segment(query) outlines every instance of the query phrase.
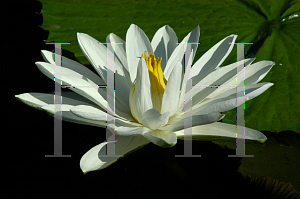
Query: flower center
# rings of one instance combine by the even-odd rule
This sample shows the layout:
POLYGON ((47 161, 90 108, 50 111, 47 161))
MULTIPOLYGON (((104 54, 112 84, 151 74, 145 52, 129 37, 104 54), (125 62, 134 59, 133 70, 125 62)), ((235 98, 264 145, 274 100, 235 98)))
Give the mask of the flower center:
POLYGON ((145 51, 144 55, 143 55, 139 58, 144 57, 148 69, 151 88, 152 100, 153 108, 157 109, 160 113, 161 109, 162 101, 164 92, 167 82, 164 76, 161 66, 162 56, 159 60, 159 58, 155 58, 155 56, 151 51, 149 56, 147 56, 147 51, 145 51))

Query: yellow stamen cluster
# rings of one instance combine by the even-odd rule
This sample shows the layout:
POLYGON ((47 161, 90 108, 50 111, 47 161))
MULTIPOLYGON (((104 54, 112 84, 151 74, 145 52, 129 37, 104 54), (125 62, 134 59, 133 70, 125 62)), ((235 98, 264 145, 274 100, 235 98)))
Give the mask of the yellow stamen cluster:
POLYGON ((166 80, 164 77, 164 75, 161 66, 162 56, 159 60, 159 58, 155 58, 155 56, 151 51, 149 56, 147 56, 147 51, 145 51, 144 55, 143 55, 139 58, 144 57, 149 73, 149 76, 151 87, 152 100, 153 108, 155 108, 159 111, 161 111, 161 108, 163 96, 167 81, 166 80))

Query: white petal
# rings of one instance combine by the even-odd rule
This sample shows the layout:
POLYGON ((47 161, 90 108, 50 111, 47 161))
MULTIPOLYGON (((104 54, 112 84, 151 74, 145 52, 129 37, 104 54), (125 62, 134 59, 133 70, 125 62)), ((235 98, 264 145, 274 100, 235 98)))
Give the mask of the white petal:
MULTIPOLYGON (((36 65, 41 72, 49 78, 53 80, 54 80, 55 76, 54 75, 56 72, 55 66, 57 65, 44 62, 35 62, 36 65)), ((91 86, 98 87, 98 85, 90 79, 75 71, 74 71, 71 69, 63 67, 60 67, 59 70, 60 73, 62 78, 66 75, 71 75, 79 78, 84 80, 88 82, 91 86)))
POLYGON ((156 145, 160 146, 161 147, 166 148, 173 147, 177 142, 177 137, 175 133, 173 132, 165 131, 157 129, 158 130, 152 130, 143 134, 146 138, 156 145))
POLYGON ((81 105, 80 105, 73 107, 71 110, 71 112, 80 117, 86 118, 91 120, 102 121, 106 121, 106 119, 107 113, 104 112, 96 108, 89 106, 81 105))
MULTIPOLYGON (((237 71, 237 66, 241 64, 244 64, 244 60, 243 60, 220 68, 219 69, 214 71, 208 75, 204 78, 190 90, 187 94, 192 96, 193 98, 193 106, 197 105, 199 103, 206 98, 213 98, 213 97, 225 92, 235 87, 224 87, 220 86, 217 88, 208 88, 202 85, 228 85, 237 84, 233 81, 236 81, 237 71)), ((246 67, 250 65, 254 59, 246 59, 245 61, 245 65, 246 67)), ((238 75, 246 73, 243 69, 238 75)), ((183 103, 183 101, 180 102, 183 103)))
POLYGON ((162 57, 161 65, 162 71, 164 71, 167 61, 168 63, 169 58, 176 47, 178 42, 178 39, 174 31, 170 26, 166 25, 165 25, 158 30, 153 37, 151 43, 154 53, 156 57, 162 57))
MULTIPOLYGON (((265 83, 254 84, 248 85, 245 86, 245 96, 237 98, 236 88, 234 88, 223 93, 202 103, 198 105, 193 106, 192 114, 207 114, 217 112, 224 112, 230 110, 239 106, 244 103, 243 99, 244 97, 245 102, 257 97, 274 84, 272 83, 265 82, 265 83)), ((240 92, 244 93, 244 90, 240 92)))
MULTIPOLYGON (((92 101, 103 108, 104 109, 106 109, 105 106, 107 102, 106 101, 97 91, 98 89, 98 85, 97 85, 92 81, 69 69, 61 67, 61 77, 62 85, 77 87, 75 88, 70 87, 70 90, 75 90, 73 91, 77 93, 92 101)), ((49 78, 53 80, 55 76, 54 77, 55 71, 55 65, 43 62, 38 62, 34 63, 36 64, 39 70, 49 78)))
MULTIPOLYGON (((207 124, 216 122, 224 118, 225 116, 225 114, 215 113, 210 113, 212 114, 200 115, 192 115, 192 126, 204 125, 207 124)), ((176 120, 180 120, 178 121, 169 125, 165 126, 166 127, 161 128, 161 130, 170 131, 174 131, 172 132, 178 131, 184 129, 184 119, 185 121, 184 114, 176 120)))
POLYGON ((199 24, 194 30, 189 33, 175 49, 172 54, 168 62, 164 71, 164 75, 167 81, 173 68, 177 63, 179 61, 183 63, 184 62, 183 57, 184 54, 187 47, 188 43, 193 43, 191 44, 192 56, 191 58, 193 62, 193 60, 198 46, 199 37, 200 35, 200 31, 199 24))
MULTIPOLYGON (((236 138, 244 139, 244 135, 241 135, 235 131, 237 131, 237 129, 236 125, 229 124, 217 122, 214 123, 192 127, 192 137, 193 140, 198 140, 219 141, 236 141, 236 138)), ((262 143, 266 141, 267 137, 259 131, 245 127, 245 139, 248 140, 254 140, 258 141, 262 143)), ((190 140, 191 138, 191 137, 187 137, 189 136, 184 137, 184 130, 179 130, 181 131, 176 131, 175 134, 177 135, 178 139, 186 139, 190 140)))
MULTIPOLYGON (((192 61, 193 61, 197 50, 199 38, 200 36, 200 29, 199 24, 195 29, 190 32, 182 41, 182 43, 188 43, 191 44, 192 56, 192 61)), ((187 44, 184 47, 184 51, 186 51, 187 45, 187 44)))
POLYGON ((142 117, 142 124, 146 127, 153 130, 158 129, 163 126, 166 125, 169 119, 169 112, 166 112, 162 114, 160 114, 160 112, 154 108, 152 108, 145 112, 142 117))
MULTIPOLYGON (((246 60, 250 60, 250 63, 255 59, 246 59, 245 66, 245 71, 242 70, 238 75, 245 73, 245 85, 255 84, 263 79, 271 69, 275 63, 270 61, 261 61, 254 64, 250 65, 248 61, 246 60)), ((220 88, 220 87, 216 89, 217 90, 210 88, 215 91, 208 95, 207 97, 209 98, 213 98, 222 93, 227 92, 225 91, 232 89, 230 88, 220 88)), ((239 79, 238 82, 236 81, 236 76, 234 76, 224 83, 224 84, 229 85, 236 85, 236 83, 238 83, 238 86, 244 86, 244 82, 243 79, 239 79)), ((225 67, 221 67, 223 68, 219 68, 219 70, 220 70, 225 67)), ((194 96, 193 101, 195 98, 194 96)))
POLYGON ((81 49, 84 54, 88 60, 92 65, 97 72, 105 83, 106 83, 106 68, 104 67, 106 64, 106 48, 103 44, 92 37, 84 33, 79 33, 78 31, 77 36, 78 42, 81 49))
POLYGON ((110 42, 116 43, 114 48, 115 48, 116 57, 117 57, 124 68, 125 69, 129 72, 127 60, 126 51, 126 44, 124 40, 123 40, 115 34, 114 33, 110 33, 107 37, 106 39, 106 43, 112 43, 110 42))
POLYGON ((180 62, 179 61, 173 70, 167 83, 164 93, 162 103, 161 113, 170 112, 170 117, 174 114, 177 109, 178 106, 180 89, 182 67, 180 62))
MULTIPOLYGON (((95 84, 100 85, 106 85, 106 83, 97 75, 85 66, 75 61, 63 56, 61 56, 62 60, 61 67, 71 69, 67 71, 72 71, 72 74, 77 74, 83 77, 85 77, 93 81, 95 84)), ((54 65, 55 65, 54 56, 56 54, 46 50, 41 50, 44 60, 54 65)))
POLYGON ((144 133, 149 131, 149 129, 145 127, 136 127, 120 126, 116 126, 115 129, 116 134, 122 136, 129 136, 142 135, 144 133))
MULTIPOLYGON (((42 106, 46 106, 48 104, 46 103, 45 103, 43 99, 38 99, 40 98, 39 97, 35 97, 35 95, 40 95, 40 93, 22 93, 24 94, 15 95, 16 99, 27 105, 37 109, 39 110, 43 110, 41 108, 42 106)), ((52 97, 52 104, 54 100, 53 94, 52 97)), ((43 96, 41 96, 41 98, 45 97, 43 96)))
POLYGON ((245 68, 245 85, 251 84, 255 84, 262 80, 268 73, 275 64, 275 62, 269 61, 261 61, 256 63, 255 63, 251 65, 250 66, 245 68))
POLYGON ((126 34, 126 50, 128 66, 130 74, 131 81, 132 83, 136 79, 137 69, 139 60, 140 59, 136 57, 139 57, 147 51, 148 56, 150 52, 153 52, 153 50, 149 40, 147 36, 144 32, 144 31, 134 24, 131 24, 126 34))
MULTIPOLYGON (((101 107, 101 108, 105 110, 107 109, 106 92, 102 89, 98 87, 95 83, 88 79, 78 74, 73 74, 70 69, 65 68, 61 67, 62 71, 62 73, 61 80, 63 85, 73 86, 68 88, 90 100, 101 107)), ((42 73, 44 74, 51 79, 55 79, 54 78, 55 68, 54 70, 55 65, 50 64, 43 62, 36 62, 36 64, 42 73)), ((134 121, 134 120, 131 115, 130 110, 123 106, 116 100, 115 103, 115 108, 116 116, 126 118, 127 120, 134 121)), ((108 110, 111 115, 114 115, 113 111, 109 110, 108 110)))
MULTIPOLYGON (((99 121, 105 123, 107 122, 107 113, 94 107, 85 105, 79 105, 74 107, 70 110, 70 111, 74 114, 79 117, 85 118, 86 119, 99 121)), ((115 117, 114 120, 116 126, 128 126, 130 127, 141 126, 141 125, 135 122, 132 122, 115 117)), ((110 116, 113 117, 115 116, 110 116)))
POLYGON ((173 69, 177 64, 179 62, 181 63, 182 60, 184 55, 184 45, 185 45, 184 43, 180 43, 175 49, 172 54, 167 63, 166 67, 164 71, 164 76, 167 81, 173 69))
MULTIPOLYGON (((33 93, 25 93, 17 95, 15 95, 16 98, 27 105, 37 109, 40 110, 44 110, 40 108, 42 107, 50 104, 54 104, 54 98, 55 94, 53 93, 37 93, 31 92, 33 93)), ((83 105, 96 106, 94 103, 83 97, 73 92, 68 91, 62 92, 62 101, 57 103, 61 103, 75 106, 78 105, 83 105)))
POLYGON ((114 58, 118 60, 115 62, 115 66, 117 66, 117 71, 121 76, 125 77, 126 81, 129 86, 130 89, 132 85, 132 83, 130 77, 127 60, 126 49, 126 45, 125 41, 113 33, 112 33, 107 36, 106 41, 108 43, 117 43, 112 47, 114 47, 115 55, 117 56, 114 58))
MULTIPOLYGON (((180 91, 178 104, 176 110, 175 109, 176 114, 181 113, 184 105, 185 97, 191 98, 192 97, 191 92, 187 92, 186 94, 187 87, 191 85, 189 85, 187 84, 188 80, 192 79, 191 78, 190 74, 191 72, 192 56, 190 56, 188 60, 187 66, 184 76, 183 74, 183 79, 181 85, 180 91)), ((193 54, 193 50, 192 48, 191 55, 193 54)), ((188 103, 190 103, 190 101, 185 102, 188 103)))
MULTIPOLYGON (((69 110, 75 106, 72 105, 62 104, 60 105, 62 120, 65 121, 66 121, 79 124, 94 126, 99 127, 106 128, 106 123, 85 119, 81 117, 79 117, 73 114, 73 113, 69 110)), ((53 117, 54 117, 56 104, 51 104, 41 107, 45 112, 53 117)))
POLYGON ((148 70, 144 59, 142 58, 141 58, 138 64, 138 68, 136 82, 134 97, 134 107, 137 119, 141 124, 142 122, 142 117, 144 113, 145 112, 150 109, 153 108, 151 94, 151 88, 148 70))
MULTIPOLYGON (((96 145, 83 155, 80 161, 80 167, 82 171, 86 174, 87 172, 104 169, 105 168, 118 160, 121 157, 100 157, 106 155, 106 148, 107 142, 103 142, 103 143, 96 145)), ((112 144, 116 143, 115 144, 115 155, 123 155, 123 156, 127 155, 132 152, 141 148, 150 142, 142 136, 121 136, 115 135, 115 142, 108 142, 112 144)))
MULTIPOLYGON (((107 82, 107 60, 111 59, 114 60, 115 74, 115 79, 114 83, 115 89, 115 94, 116 98, 123 106, 129 110, 129 94, 131 86, 131 82, 126 80, 129 79, 129 75, 126 69, 124 69, 118 58, 114 59, 111 57, 107 58, 107 47, 92 37, 86 34, 82 33, 78 33, 78 41, 82 50, 88 59, 92 64, 101 77, 103 78, 104 82, 107 82)), ((109 55, 114 55, 110 53, 109 55)))
POLYGON ((191 77, 193 78, 193 84, 196 84, 214 70, 220 66, 227 57, 233 48, 234 47, 234 43, 236 39, 237 35, 230 35, 222 40, 216 44, 209 50, 193 65, 191 73, 191 77))

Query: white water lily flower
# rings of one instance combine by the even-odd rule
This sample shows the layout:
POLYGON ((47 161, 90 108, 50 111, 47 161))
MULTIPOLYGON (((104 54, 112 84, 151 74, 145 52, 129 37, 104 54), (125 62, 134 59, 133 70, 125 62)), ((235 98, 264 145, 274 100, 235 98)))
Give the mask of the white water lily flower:
MULTIPOLYGON (((119 37, 112 33, 107 36, 106 42, 124 43, 115 47, 115 67, 116 71, 115 80, 115 128, 116 132, 115 139, 115 155, 125 155, 151 142, 162 147, 172 147, 177 143, 177 139, 184 139, 184 105, 185 85, 188 80, 184 74, 182 62, 187 43, 198 43, 200 32, 199 25, 192 31, 177 46, 178 40, 172 28, 167 25, 160 28, 155 34, 151 43, 143 30, 133 24, 129 28, 126 35, 126 43, 119 37)), ((62 56, 62 81, 64 85, 72 85, 71 90, 75 92, 62 92, 62 120, 83 124, 106 128, 106 114, 114 115, 113 111, 106 113, 107 102, 105 89, 95 87, 108 83, 103 75, 106 71, 106 57, 107 47, 90 36, 83 33, 77 34, 79 44, 83 52, 98 73, 100 77, 81 64, 62 56)), ((189 92, 193 96, 192 119, 192 139, 203 140, 222 140, 227 138, 236 139, 236 125, 217 122, 226 115, 220 113, 234 108, 244 103, 236 104, 236 88, 217 88, 193 87, 189 92)), ((229 54, 233 48, 237 35, 230 35, 216 44, 207 52, 191 67, 190 74, 194 85, 231 85, 235 84, 237 62, 223 67, 219 67, 229 54)), ((250 65, 255 59, 245 59, 245 99, 250 100, 261 94, 274 83, 258 83, 268 73, 275 63, 271 61, 263 61, 250 65)), ((98 157, 106 154, 106 146, 107 142, 103 142, 89 150, 81 159, 80 166, 84 173, 95 170, 103 169, 117 160, 117 157, 98 157)), ((40 110, 44 110, 53 115, 54 111, 53 94, 33 93, 26 93, 15 96, 21 101, 40 110)), ((48 77, 53 79, 55 70, 54 53, 42 49, 42 54, 46 62, 35 62, 39 69, 48 77)), ((263 142, 268 138, 260 132, 246 127, 245 139, 263 142)), ((192 52, 188 64, 192 64, 198 45, 192 45, 192 52)))

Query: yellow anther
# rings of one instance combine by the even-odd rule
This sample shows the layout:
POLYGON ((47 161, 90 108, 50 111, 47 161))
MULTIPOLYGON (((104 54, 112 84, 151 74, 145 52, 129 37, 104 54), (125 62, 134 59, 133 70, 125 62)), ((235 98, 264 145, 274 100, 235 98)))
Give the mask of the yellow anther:
POLYGON ((149 52, 149 56, 147 55, 147 51, 145 51, 145 53, 141 55, 142 56, 137 58, 141 58, 144 57, 146 64, 148 69, 150 82, 151 86, 151 90, 153 107, 160 111, 161 109, 162 100, 167 81, 164 77, 163 70, 162 72, 161 65, 162 57, 158 58, 155 58, 155 55, 151 52, 149 52))

